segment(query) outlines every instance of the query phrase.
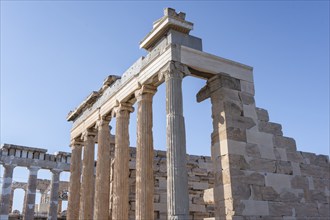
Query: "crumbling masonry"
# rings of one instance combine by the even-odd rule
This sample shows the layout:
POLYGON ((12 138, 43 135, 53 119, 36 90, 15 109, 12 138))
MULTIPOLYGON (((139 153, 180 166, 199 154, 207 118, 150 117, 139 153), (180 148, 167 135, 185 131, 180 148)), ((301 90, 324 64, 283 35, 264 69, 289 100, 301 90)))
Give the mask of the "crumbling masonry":
POLYGON ((174 9, 166 8, 162 18, 154 22, 152 31, 140 42, 140 47, 148 51, 148 55, 137 60, 121 77, 112 75, 107 77, 99 91, 91 93, 84 102, 68 115, 67 120, 73 122, 71 133, 71 158, 68 208, 67 219, 71 220, 82 219, 136 219, 140 220, 151 219, 186 220, 191 219, 239 220, 266 219, 276 220, 301 219, 329 219, 329 160, 327 156, 297 151, 294 139, 283 136, 281 125, 269 121, 268 112, 255 106, 252 67, 203 52, 201 39, 188 35, 194 24, 185 20, 185 13, 176 13, 174 9), (182 102, 182 81, 185 77, 197 77, 207 82, 197 95, 198 102, 209 99, 211 103, 213 130, 211 137, 211 157, 186 156, 185 129, 182 102), (165 152, 153 150, 152 115, 152 102, 158 86, 165 82, 166 88, 166 143, 167 147, 165 164, 165 152), (134 103, 137 103, 137 142, 136 149, 129 149, 129 119, 132 112, 134 103), (109 126, 110 120, 116 120, 115 134, 111 136, 109 126), (96 142, 99 147, 94 177, 94 156, 96 142))

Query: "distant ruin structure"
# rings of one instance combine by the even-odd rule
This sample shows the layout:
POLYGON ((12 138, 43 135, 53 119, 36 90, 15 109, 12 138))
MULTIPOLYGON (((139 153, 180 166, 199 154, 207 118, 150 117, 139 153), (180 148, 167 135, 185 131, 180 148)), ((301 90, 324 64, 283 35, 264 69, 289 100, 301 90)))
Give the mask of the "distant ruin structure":
POLYGON ((0 205, 0 220, 7 220, 12 209, 12 205, 14 193, 14 189, 21 188, 26 192, 25 195, 23 209, 23 220, 33 220, 35 214, 36 192, 37 188, 41 193, 49 189, 50 191, 49 206, 47 204, 48 218, 53 219, 57 219, 57 213, 59 200, 59 196, 58 196, 60 188, 59 174, 64 171, 69 172, 70 170, 70 163, 71 153, 58 152, 53 155, 47 153, 47 149, 34 148, 9 144, 4 144, 0 149, 0 163, 4 168, 0 205), (29 171, 28 183, 20 183, 12 181, 14 168, 18 166, 21 167, 26 167, 29 171), (52 179, 50 183, 49 182, 37 179, 37 174, 40 169, 48 169, 52 174, 52 179))
MULTIPOLYGON (((33 219, 34 197, 36 189, 37 170, 43 168, 52 170, 53 174, 51 195, 57 195, 59 185, 58 172, 70 170, 70 174, 67 219, 124 220, 129 219, 144 220, 148 219, 188 220, 245 220, 264 219, 271 220, 330 219, 329 208, 330 191, 329 180, 329 156, 297 151, 295 140, 283 135, 281 124, 270 122, 267 110, 256 107, 252 67, 207 53, 202 50, 202 40, 189 34, 194 24, 185 19, 185 13, 177 13, 174 9, 166 8, 163 17, 153 23, 153 28, 140 43, 140 47, 148 51, 147 55, 138 59, 122 76, 110 75, 105 79, 101 88, 93 92, 74 110, 69 112, 67 120, 72 122, 71 137, 71 154, 61 153, 52 157, 43 150, 37 149, 26 152, 18 147, 8 146, 1 150, 1 162, 5 168, 4 181, 1 198, 1 219, 8 219, 12 172, 15 166, 27 166, 30 171, 27 196, 25 203, 24 219, 33 219), (185 77, 197 77, 206 82, 195 97, 198 103, 209 99, 211 104, 213 131, 211 135, 211 157, 186 155, 186 139, 182 95, 182 82, 185 77), (153 145, 153 97, 163 82, 166 88, 166 151, 155 151, 153 145), (137 106, 137 139, 136 148, 130 148, 129 137, 129 121, 135 102, 137 106), (113 136, 110 132, 109 124, 111 120, 116 120, 116 126, 113 136), (94 161, 96 143, 98 160, 94 161)), ((49 211, 52 220, 56 219, 57 207, 54 196, 50 196, 52 202, 49 211)))

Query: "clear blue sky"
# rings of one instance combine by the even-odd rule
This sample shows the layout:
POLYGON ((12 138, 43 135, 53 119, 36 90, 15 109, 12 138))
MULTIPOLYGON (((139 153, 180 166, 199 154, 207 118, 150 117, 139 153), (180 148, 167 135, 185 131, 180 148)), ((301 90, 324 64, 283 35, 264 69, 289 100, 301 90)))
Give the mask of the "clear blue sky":
MULTIPOLYGON (((1 1, 1 143, 10 143, 49 149, 50 154, 56 151, 69 151, 70 133, 71 124, 66 121, 66 114, 81 102, 94 90, 98 90, 106 76, 112 74, 120 75, 136 60, 147 53, 139 48, 139 43, 152 27, 152 22, 161 17, 165 7, 172 7, 187 14, 186 19, 194 23, 194 29, 191 34, 203 39, 203 51, 249 65, 254 67, 254 75, 257 106, 268 110, 271 121, 282 124, 284 135, 295 138, 299 150, 329 155, 329 1, 266 1, 225 1, 139 2, 79 1, 49 1, 45 2, 37 1, 1 1)), ((197 104, 194 97, 205 82, 199 79, 184 78, 184 112, 186 121, 187 145, 187 153, 210 155, 211 114, 209 101, 197 104)), ((156 149, 165 149, 165 101, 164 86, 161 86, 154 99, 154 141, 156 149)), ((136 135, 135 130, 136 113, 132 113, 131 118, 130 131, 131 145, 135 146, 136 135)), ((27 178, 27 172, 22 168, 16 168, 14 179, 27 178)), ((50 178, 48 171, 41 171, 39 177, 50 178)), ((68 175, 63 175, 61 179, 67 179, 68 175)))

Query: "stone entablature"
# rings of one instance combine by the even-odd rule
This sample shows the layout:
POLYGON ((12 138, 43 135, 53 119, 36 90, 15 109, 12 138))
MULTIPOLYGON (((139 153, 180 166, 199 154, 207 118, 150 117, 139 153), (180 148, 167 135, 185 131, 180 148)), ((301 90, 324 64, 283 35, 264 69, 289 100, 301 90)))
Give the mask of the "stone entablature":
POLYGON ((66 152, 57 152, 53 154, 47 154, 47 150, 45 149, 28 147, 24 146, 9 144, 3 144, 0 150, 0 154, 1 158, 0 162, 16 164, 18 166, 23 166, 27 167, 36 163, 33 161, 38 161, 38 163, 42 169, 62 168, 65 171, 70 171, 70 165, 71 154, 66 152))

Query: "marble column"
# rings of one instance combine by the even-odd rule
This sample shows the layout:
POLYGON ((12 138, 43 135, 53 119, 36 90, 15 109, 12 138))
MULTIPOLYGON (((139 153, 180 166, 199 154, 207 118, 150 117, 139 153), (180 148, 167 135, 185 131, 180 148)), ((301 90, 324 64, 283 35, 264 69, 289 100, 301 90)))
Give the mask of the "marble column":
POLYGON ((33 220, 34 218, 35 200, 36 196, 37 178, 37 174, 40 167, 34 166, 30 166, 29 168, 28 166, 29 174, 27 189, 27 192, 26 197, 24 203, 24 208, 25 212, 23 214, 23 220, 33 220))
POLYGON ((128 219, 129 205, 129 121, 130 113, 134 110, 130 104, 126 103, 122 103, 115 109, 116 123, 115 146, 115 153, 114 176, 114 185, 113 208, 112 219, 128 219))
POLYGON ((109 125, 111 117, 103 117, 97 122, 98 134, 98 149, 96 170, 95 185, 94 213, 94 219, 104 220, 105 219, 107 220, 109 216, 109 201, 110 179, 110 130, 109 125))
POLYGON ((81 174, 81 162, 82 146, 82 142, 75 140, 71 143, 71 146, 72 151, 71 158, 70 173, 69 194, 68 198, 67 219, 70 220, 75 220, 79 219, 79 210, 80 194, 80 190, 81 182, 80 184, 81 174))
POLYGON ((13 187, 11 190, 10 200, 9 207, 9 212, 7 213, 12 213, 13 209, 12 211, 13 205, 14 193, 15 189, 13 187))
POLYGON ((188 186, 186 162, 186 150, 185 127, 183 112, 182 87, 182 79, 184 75, 188 70, 181 64, 173 62, 169 62, 168 67, 161 72, 165 77, 166 89, 166 113, 167 125, 166 127, 167 137, 166 141, 167 145, 167 198, 168 220, 184 220, 189 219, 189 205, 188 186))
POLYGON ((141 89, 137 90, 135 94, 137 101, 138 106, 137 113, 137 146, 136 169, 136 207, 135 212, 137 220, 154 219, 154 188, 153 165, 153 159, 154 161, 153 152, 153 134, 152 129, 153 125, 152 108, 152 98, 156 91, 156 87, 151 86, 147 85, 143 85, 141 89))
POLYGON ((59 195, 58 195, 60 180, 60 173, 63 171, 59 169, 53 169, 51 170, 52 174, 51 185, 50 198, 48 214, 48 220, 56 220, 57 218, 57 214, 59 195))
POLYGON ((10 164, 3 164, 4 169, 3 178, 2 191, 0 199, 0 220, 8 220, 10 202, 11 196, 11 189, 12 181, 13 171, 16 165, 10 164))
POLYGON ((95 141, 96 131, 93 129, 88 129, 83 135, 84 140, 83 155, 83 159, 82 178, 80 194, 80 202, 79 219, 93 219, 94 192, 94 180, 95 182, 94 173, 94 165, 95 145, 95 141))
POLYGON ((22 210, 22 215, 24 215, 25 211, 25 204, 24 206, 27 195, 27 185, 24 189, 23 187, 24 193, 23 205, 22 210))
POLYGON ((57 211, 57 215, 61 215, 62 209, 62 199, 58 199, 58 206, 57 211))

